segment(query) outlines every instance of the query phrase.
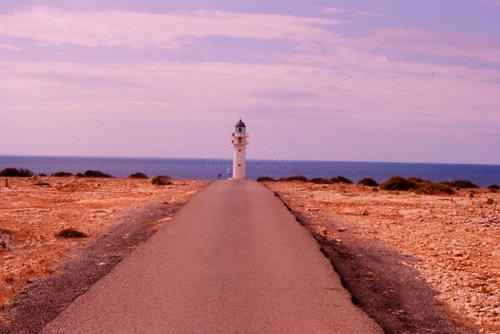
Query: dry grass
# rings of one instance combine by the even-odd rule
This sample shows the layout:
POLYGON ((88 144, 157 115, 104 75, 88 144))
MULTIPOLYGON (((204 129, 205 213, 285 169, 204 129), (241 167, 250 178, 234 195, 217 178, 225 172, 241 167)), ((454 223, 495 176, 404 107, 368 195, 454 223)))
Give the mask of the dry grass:
POLYGON ((82 246, 97 237, 112 226, 118 216, 128 209, 140 207, 148 202, 159 200, 171 203, 184 203, 196 192, 205 186, 205 182, 191 181, 174 181, 173 185, 162 187, 153 186, 149 180, 73 178, 57 178, 43 179, 50 186, 40 187, 35 185, 38 181, 30 178, 26 179, 14 178, 9 179, 9 188, 0 185, 0 230, 10 231, 8 248, 0 248, 0 306, 13 298, 29 281, 51 274, 62 259, 71 249, 82 246), (90 237, 81 239, 68 239, 56 237, 60 231, 74 229, 90 237))
POLYGON ((377 240, 399 253, 413 256, 419 259, 415 267, 430 285, 439 292, 439 300, 445 304, 454 319, 458 316, 467 323, 471 323, 481 329, 482 333, 500 333, 500 250, 500 194, 485 189, 475 190, 475 194, 472 198, 469 191, 462 190, 453 195, 429 195, 403 191, 374 191, 366 187, 347 185, 317 185, 309 183, 288 182, 290 183, 266 183, 270 188, 280 194, 294 210, 302 214, 314 223, 314 228, 327 233, 337 239, 342 240, 342 233, 333 229, 330 223, 333 219, 340 219, 349 226, 349 230, 363 240, 377 240))

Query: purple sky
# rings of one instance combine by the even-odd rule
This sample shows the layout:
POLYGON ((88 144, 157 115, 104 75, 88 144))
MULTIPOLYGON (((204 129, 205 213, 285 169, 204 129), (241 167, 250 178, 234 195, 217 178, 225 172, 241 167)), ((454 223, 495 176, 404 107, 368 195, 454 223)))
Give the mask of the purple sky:
POLYGON ((374 0, 305 1, 291 0, 246 1, 172 0, 51 0, 1 0, 0 5, 0 86, 2 125, 0 133, 0 154, 224 158, 231 157, 230 134, 240 115, 247 122, 251 136, 250 157, 265 159, 295 159, 485 163, 500 164, 500 0, 422 0, 418 1, 374 0))

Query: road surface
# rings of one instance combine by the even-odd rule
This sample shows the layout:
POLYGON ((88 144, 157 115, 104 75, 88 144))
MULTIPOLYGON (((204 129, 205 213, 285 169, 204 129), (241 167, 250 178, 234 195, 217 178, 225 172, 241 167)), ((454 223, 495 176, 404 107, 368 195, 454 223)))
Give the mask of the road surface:
POLYGON ((379 327, 351 302, 349 294, 342 288, 339 278, 310 235, 294 218, 271 192, 254 181, 221 181, 214 183, 196 196, 178 214, 172 222, 162 227, 159 232, 72 304, 44 329, 43 333, 107 333, 138 333, 157 334, 209 333, 213 334, 236 333, 310 333, 363 334, 382 333, 379 327))

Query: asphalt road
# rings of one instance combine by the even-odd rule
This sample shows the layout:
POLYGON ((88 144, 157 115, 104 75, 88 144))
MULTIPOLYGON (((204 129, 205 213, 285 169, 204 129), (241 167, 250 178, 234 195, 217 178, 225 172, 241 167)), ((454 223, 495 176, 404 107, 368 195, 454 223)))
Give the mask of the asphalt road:
POLYGON ((172 222, 162 227, 159 232, 72 304, 44 329, 43 333, 118 333, 122 334, 133 333, 213 333, 310 333, 363 334, 382 333, 379 327, 352 303, 349 295, 342 287, 339 279, 311 236, 294 218, 271 192, 253 181, 224 181, 214 183, 196 196, 183 208, 172 222))

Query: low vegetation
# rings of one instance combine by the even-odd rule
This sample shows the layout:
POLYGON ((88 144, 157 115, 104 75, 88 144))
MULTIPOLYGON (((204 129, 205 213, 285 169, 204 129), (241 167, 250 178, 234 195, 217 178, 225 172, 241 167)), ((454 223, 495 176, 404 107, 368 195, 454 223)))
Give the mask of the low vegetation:
POLYGON ((316 184, 330 184, 332 183, 331 180, 323 178, 314 178, 309 181, 316 184))
POLYGON ((363 178, 357 183, 360 185, 371 187, 377 187, 380 185, 374 179, 370 178, 363 178))
POLYGON ((417 184, 405 178, 398 176, 394 177, 392 177, 388 180, 384 182, 380 185, 383 190, 394 191, 404 191, 413 190, 417 188, 417 184))
POLYGON ((30 177, 34 176, 34 173, 28 169, 7 168, 6 168, 1 171, 0 172, 0 176, 3 177, 30 177))
POLYGON ((77 174, 78 177, 93 178, 111 178, 112 176, 107 174, 100 171, 94 170, 87 170, 86 172, 82 174, 82 173, 77 174))
POLYGON ((492 184, 494 185, 491 185, 487 188, 491 191, 494 192, 498 192, 500 189, 500 185, 496 184, 492 184))
POLYGON ((54 173, 50 176, 55 177, 69 177, 73 176, 73 174, 68 172, 60 171, 55 173, 54 173))
POLYGON ((396 176, 398 177, 393 177, 381 184, 381 188, 385 190, 392 191, 414 191, 420 194, 448 194, 450 195, 455 193, 455 191, 451 185, 447 183, 440 183, 413 177, 407 179, 402 177, 396 176))
MULTIPOLYGON (((365 177, 356 184, 374 188, 379 187, 383 190, 392 191, 413 191, 418 194, 426 194, 431 195, 444 194, 451 195, 455 194, 457 189, 473 189, 479 187, 470 181, 466 180, 458 180, 443 182, 435 182, 417 177, 413 177, 407 178, 399 176, 395 176, 380 184, 372 178, 365 177)), ((354 184, 351 180, 345 177, 340 176, 330 179, 319 177, 308 179, 303 176, 294 176, 281 178, 277 180, 270 177, 264 176, 257 179, 258 182, 308 182, 316 184, 354 184)), ((493 192, 500 191, 500 186, 493 185, 488 188, 493 192)))
POLYGON ((343 184, 353 184, 353 182, 349 179, 345 177, 341 176, 337 176, 337 177, 331 179, 331 183, 336 184, 338 183, 343 184))
POLYGON ((288 177, 279 179, 279 181, 283 181, 294 182, 292 181, 301 182, 308 182, 308 179, 306 177, 302 176, 290 176, 292 177, 288 177))
POLYGON ((266 176, 261 177, 257 178, 257 182, 272 182, 277 181, 274 178, 266 176))
POLYGON ((172 185, 172 178, 168 176, 155 176, 157 177, 153 177, 152 181, 151 181, 153 185, 157 185, 161 186, 172 185))
POLYGON ((454 180, 452 181, 447 181, 442 183, 448 185, 451 187, 461 189, 476 189, 480 187, 468 180, 454 180))
POLYGON ((148 179, 148 177, 145 173, 139 172, 132 174, 129 176, 129 178, 134 179, 148 179))
POLYGON ((438 183, 427 181, 428 182, 417 183, 417 187, 415 191, 416 193, 433 195, 434 194, 446 194, 450 195, 455 194, 455 190, 451 187, 448 185, 442 183, 438 183))

